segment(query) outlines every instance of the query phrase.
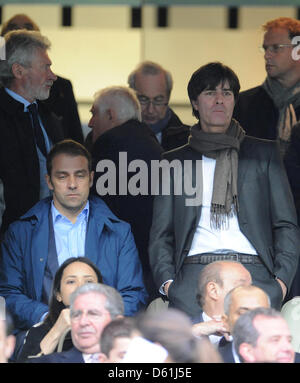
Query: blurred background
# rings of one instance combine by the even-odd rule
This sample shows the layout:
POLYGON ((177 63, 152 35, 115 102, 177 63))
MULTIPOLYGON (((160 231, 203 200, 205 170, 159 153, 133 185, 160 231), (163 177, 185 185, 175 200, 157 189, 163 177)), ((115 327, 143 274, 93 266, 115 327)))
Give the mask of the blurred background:
POLYGON ((265 75, 263 55, 259 49, 262 43, 262 34, 261 25, 268 20, 283 16, 299 18, 300 0, 288 1, 257 1, 253 0, 225 1, 187 1, 170 0, 166 1, 137 1, 66 0, 22 1, 0 1, 0 20, 1 24, 16 13, 26 13, 39 25, 41 32, 53 42, 49 55, 53 63, 54 72, 71 80, 78 104, 80 116, 85 136, 89 130, 87 123, 90 117, 89 111, 96 91, 108 85, 126 85, 128 75, 140 61, 149 60, 156 61, 173 74, 174 84, 170 105, 185 124, 191 125, 195 122, 189 103, 186 89, 189 78, 194 70, 210 61, 221 61, 232 68, 239 75, 242 91, 263 82, 265 75))

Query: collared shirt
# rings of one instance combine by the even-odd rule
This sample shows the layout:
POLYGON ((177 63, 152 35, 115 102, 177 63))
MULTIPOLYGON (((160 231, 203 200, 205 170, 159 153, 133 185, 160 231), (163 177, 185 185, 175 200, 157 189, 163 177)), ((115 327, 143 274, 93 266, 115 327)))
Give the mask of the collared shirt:
POLYGON ((83 358, 85 363, 99 363, 99 357, 100 353, 89 354, 83 353, 82 354, 83 358))
POLYGON ((53 201, 52 202, 51 209, 55 239, 57 255, 58 255, 58 264, 60 265, 67 259, 71 257, 81 257, 85 256, 85 242, 87 225, 89 214, 89 202, 88 200, 84 208, 77 217, 76 221, 74 224, 67 218, 60 213, 56 208, 53 201))
POLYGON ((217 253, 236 252, 257 255, 256 250, 240 230, 237 216, 234 214, 229 218, 228 229, 216 229, 211 227, 210 222, 210 210, 213 191, 214 171, 215 173, 216 160, 208 157, 202 156, 203 190, 203 194, 201 216, 194 236, 188 256, 204 253, 217 253))
MULTIPOLYGON (((39 162, 40 174, 40 199, 42 199, 51 195, 51 194, 45 179, 45 175, 47 174, 46 161, 46 159, 37 146, 36 147, 39 162)), ((24 112, 28 112, 28 107, 31 103, 27 100, 18 94, 11 90, 5 87, 5 91, 13 98, 24 105, 24 112)), ((39 116, 39 120, 40 124, 43 134, 45 142, 47 153, 49 152, 52 145, 52 144, 48 136, 41 120, 39 116)))

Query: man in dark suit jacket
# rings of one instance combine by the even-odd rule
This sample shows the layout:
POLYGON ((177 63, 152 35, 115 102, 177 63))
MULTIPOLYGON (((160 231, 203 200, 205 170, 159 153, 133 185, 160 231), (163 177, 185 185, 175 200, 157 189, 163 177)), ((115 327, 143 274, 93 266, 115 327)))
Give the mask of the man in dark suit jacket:
MULTIPOLYGON (((49 98, 44 102, 55 115, 61 119, 64 132, 64 138, 69 138, 83 144, 83 134, 80 120, 71 81, 58 75, 56 80, 51 88, 49 98)), ((39 27, 27 14, 15 14, 4 23, 3 23, 1 31, 1 36, 3 36, 10 31, 22 29, 31 30, 41 32, 39 27)))
POLYGON ((48 39, 36 32, 22 30, 11 32, 5 35, 6 45, 6 60, 1 62, 1 74, 0 81, 3 86, 0 90, 0 177, 3 182, 4 190, 5 210, 1 229, 3 233, 10 223, 18 218, 28 210, 41 199, 49 195, 45 179, 46 169, 46 156, 53 144, 63 139, 64 135, 59 119, 40 101, 48 98, 51 87, 56 78, 50 68, 51 64, 47 51, 51 45, 48 39), (30 112, 30 108, 37 109, 36 115, 30 112))
POLYGON ((173 85, 173 81, 171 73, 158 64, 150 61, 146 61, 139 64, 138 67, 129 74, 128 81, 129 86, 136 91, 142 110, 142 121, 154 132, 164 151, 168 151, 183 145, 187 143, 190 127, 182 123, 179 118, 169 106, 170 97, 173 85))
POLYGON ((265 32, 262 47, 264 53, 265 65, 267 76, 263 84, 247 90, 241 93, 235 107, 233 116, 241 125, 248 135, 260 138, 269 139, 278 139, 281 144, 282 150, 284 151, 289 140, 293 125, 300 119, 300 62, 297 58, 299 50, 298 42, 293 43, 293 38, 299 36, 300 32, 300 21, 294 18, 280 17, 280 18, 268 21, 262 28, 265 32))
POLYGON ((181 309, 192 316, 196 316, 200 310, 196 303, 196 288, 199 273, 205 264, 218 260, 228 259, 240 261, 248 270, 252 277, 253 283, 264 289, 270 297, 273 306, 279 308, 283 298, 293 279, 299 255, 299 230, 294 206, 286 174, 282 164, 277 144, 246 136, 242 128, 232 117, 233 108, 239 92, 239 80, 231 69, 219 63, 211 63, 202 67, 193 74, 188 86, 188 90, 194 113, 200 122, 191 128, 191 135, 188 144, 178 149, 165 154, 165 158, 172 162, 173 171, 169 178, 170 190, 155 197, 154 210, 150 239, 150 262, 157 287, 168 296, 171 306, 181 309))
POLYGON ((88 283, 76 289, 72 294, 70 298, 71 334, 74 346, 72 349, 59 353, 54 353, 36 358, 32 358, 29 362, 38 363, 95 363, 99 362, 100 350, 100 340, 102 332, 106 325, 114 319, 124 315, 124 306, 121 295, 112 287, 102 284, 88 283))
MULTIPOLYGON (((118 87, 112 86, 103 89, 97 93, 91 110, 92 114, 89 125, 92 129, 93 143, 92 155, 94 175, 93 191, 102 197, 116 216, 130 224, 138 250, 143 269, 144 278, 150 301, 158 296, 153 280, 149 263, 148 246, 152 217, 153 197, 151 193, 151 175, 150 170, 152 161, 159 161, 163 150, 157 141, 151 129, 141 122, 141 109, 137 98, 133 90, 127 87, 118 87), (140 185, 141 193, 135 192, 126 186, 126 194, 120 190, 122 186, 118 181, 120 172, 125 168, 127 173, 127 165, 140 163, 143 168, 133 169, 128 174, 128 181, 141 174, 146 180, 146 186, 140 185), (101 162, 106 164, 108 160, 115 168, 116 179, 116 190, 107 194, 101 179, 107 179, 107 168, 100 168, 101 162)), ((108 182, 112 181, 112 176, 108 182)))
POLYGON ((205 266, 199 276, 197 300, 203 311, 199 316, 192 318, 193 324, 193 333, 198 336, 207 335, 213 344, 218 344, 224 333, 229 332, 224 318, 224 299, 227 293, 234 288, 241 285, 250 285, 252 281, 249 271, 239 262, 225 261, 215 261, 205 266))
POLYGON ((292 337, 287 323, 280 313, 273 309, 260 307, 242 314, 236 322, 233 331, 233 339, 234 347, 241 361, 245 363, 299 363, 299 355, 296 355, 291 342, 292 337))

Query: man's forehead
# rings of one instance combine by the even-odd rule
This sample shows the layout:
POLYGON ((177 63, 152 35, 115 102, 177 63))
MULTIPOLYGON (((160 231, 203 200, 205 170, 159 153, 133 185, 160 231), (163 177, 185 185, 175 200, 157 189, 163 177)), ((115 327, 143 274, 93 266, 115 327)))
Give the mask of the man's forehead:
POLYGON ((93 309, 105 308, 106 299, 108 299, 103 294, 92 291, 89 292, 85 293, 84 293, 77 296, 74 302, 74 309, 77 306, 83 307, 82 306, 88 310, 93 309))
POLYGON ((215 90, 219 89, 224 90, 231 90, 231 88, 228 80, 224 80, 219 83, 220 84, 214 85, 207 85, 207 87, 203 90, 215 90))
POLYGON ((137 92, 149 97, 154 97, 158 95, 163 94, 167 92, 167 85, 165 76, 163 72, 161 72, 157 74, 149 74, 137 73, 136 76, 135 83, 135 87, 137 92))
POLYGON ((84 168, 88 169, 88 162, 87 158, 82 155, 73 156, 65 153, 60 153, 53 158, 52 162, 52 166, 54 171, 63 171, 64 169, 75 168, 80 168, 80 169, 84 168))

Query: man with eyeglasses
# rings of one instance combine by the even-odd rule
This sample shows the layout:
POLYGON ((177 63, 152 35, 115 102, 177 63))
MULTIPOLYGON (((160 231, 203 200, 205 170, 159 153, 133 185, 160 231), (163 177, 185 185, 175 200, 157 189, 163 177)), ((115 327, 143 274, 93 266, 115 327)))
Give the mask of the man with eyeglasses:
POLYGON ((173 85, 172 74, 158 64, 150 61, 144 61, 128 76, 128 83, 130 87, 135 90, 142 109, 142 121, 150 127, 155 134, 158 140, 165 151, 171 150, 182 145, 186 144, 189 134, 189 126, 183 124, 179 118, 169 106, 169 102, 173 85))
POLYGON ((297 60, 299 46, 297 46, 297 40, 296 36, 300 36, 300 21, 292 18, 282 17, 277 19, 269 21, 262 27, 265 32, 262 48, 264 54, 267 77, 263 84, 249 90, 242 92, 236 105, 233 117, 237 119, 243 127, 248 135, 268 139, 278 139, 282 154, 284 154, 290 140, 291 131, 294 124, 299 120, 300 114, 300 60, 297 60))
POLYGON ((31 362, 36 363, 98 363, 100 354, 100 339, 102 332, 106 325, 116 318, 124 316, 124 306, 121 295, 112 287, 102 284, 88 283, 76 289, 72 294, 70 299, 71 334, 74 347, 67 351, 59 353, 54 353, 32 359, 31 362))

